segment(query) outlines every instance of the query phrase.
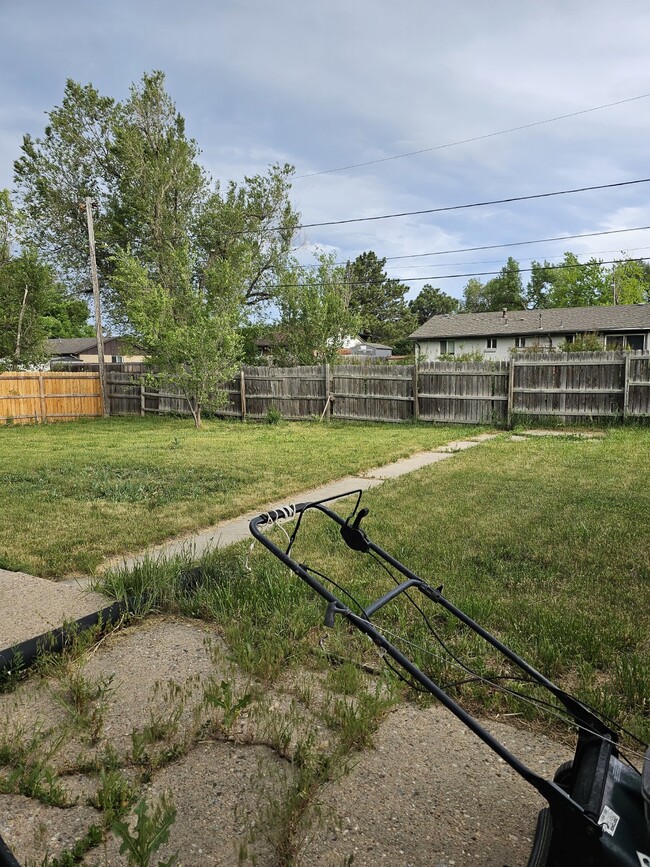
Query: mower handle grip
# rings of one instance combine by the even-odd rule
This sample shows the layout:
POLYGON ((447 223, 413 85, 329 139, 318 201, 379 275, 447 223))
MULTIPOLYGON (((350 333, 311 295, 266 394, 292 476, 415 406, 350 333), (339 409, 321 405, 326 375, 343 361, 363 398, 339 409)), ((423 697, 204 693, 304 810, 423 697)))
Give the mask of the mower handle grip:
POLYGON ((251 526, 257 528, 266 524, 274 523, 278 521, 288 520, 299 515, 306 507, 309 503, 300 503, 298 504, 287 504, 257 515, 250 522, 251 526))

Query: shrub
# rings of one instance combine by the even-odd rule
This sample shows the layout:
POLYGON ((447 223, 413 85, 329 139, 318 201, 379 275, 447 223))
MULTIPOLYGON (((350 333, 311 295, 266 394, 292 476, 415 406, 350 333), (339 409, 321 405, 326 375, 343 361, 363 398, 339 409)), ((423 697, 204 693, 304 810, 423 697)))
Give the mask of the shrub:
POLYGON ((266 422, 269 424, 278 424, 282 419, 282 414, 278 408, 274 406, 268 408, 266 415, 266 422))
POLYGON ((560 346, 561 351, 566 352, 596 352, 604 350, 604 344, 600 337, 594 333, 587 333, 583 334, 577 334, 572 341, 564 340, 560 346))

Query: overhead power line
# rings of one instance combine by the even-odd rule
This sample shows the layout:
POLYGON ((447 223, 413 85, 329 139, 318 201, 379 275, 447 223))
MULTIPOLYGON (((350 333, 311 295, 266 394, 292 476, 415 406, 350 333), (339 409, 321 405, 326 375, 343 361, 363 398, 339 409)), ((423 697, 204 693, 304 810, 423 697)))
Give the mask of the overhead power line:
POLYGON ((390 156, 318 171, 296 176, 295 180, 339 172, 355 168, 387 162, 436 151, 500 136, 579 116, 647 98, 650 97, 650 93, 645 93, 636 96, 612 102, 534 122, 439 145, 402 153, 390 156))
MULTIPOLYGON (((444 268, 455 267, 467 267, 496 264, 503 264, 503 259, 496 260, 479 260, 441 263, 438 267, 444 268)), ((616 249, 609 249, 607 250, 595 250, 581 253, 580 255, 589 255, 592 260, 596 257, 611 254, 616 254, 620 251, 616 249)), ((515 260, 519 263, 522 262, 537 262, 541 265, 547 264, 546 258, 543 263, 534 257, 515 260)), ((626 254, 642 250, 649 250, 649 245, 640 247, 628 248, 625 252, 626 254)), ((430 267, 432 263, 424 263, 416 265, 409 266, 414 269, 422 269, 430 267)), ((566 254, 562 253, 560 254, 554 254, 551 259, 560 259, 566 254)), ((552 262, 548 263, 549 267, 560 263, 552 262)))
MULTIPOLYGON (((380 285, 387 279, 400 283, 418 282, 422 281, 441 280, 501 275, 502 270, 497 271, 483 271, 468 273, 459 273, 443 275, 437 275, 422 277, 408 277, 402 278, 392 277, 375 280, 347 281, 335 281, 340 285, 350 286, 363 285, 380 285)), ((584 268, 593 266, 593 262, 580 263, 580 262, 566 264, 553 264, 546 266, 540 265, 550 270, 559 270, 571 268, 584 268)), ((279 289, 288 288, 300 288, 304 286, 325 285, 324 283, 316 283, 310 282, 309 284, 301 283, 286 283, 278 284, 275 288, 279 289)), ((617 265, 621 260, 597 261, 597 265, 617 265)), ((646 258, 629 258, 624 262, 646 262, 646 258)), ((533 268, 518 268, 519 273, 532 272, 533 268)))
POLYGON ((301 229, 348 224, 389 219, 410 216, 416 216, 461 210, 500 204, 534 200, 544 198, 556 197, 583 192, 623 187, 642 184, 650 182, 650 178, 643 178, 629 181, 598 185, 520 196, 449 206, 406 212, 401 212, 388 214, 329 221, 299 224, 296 228, 301 229))
MULTIPOLYGON (((603 236, 647 230, 650 230, 650 225, 614 230, 607 230, 595 232, 562 235, 539 239, 468 247, 414 254, 409 254, 381 257, 386 261, 391 261, 438 256, 466 252, 470 252, 499 249, 543 243, 603 236)), ((307 264, 302 267, 318 268, 319 264, 307 264)), ((341 265, 346 265, 348 260, 335 263, 341 265)))
POLYGON ((531 240, 451 249, 424 253, 382 257, 388 261, 435 256, 450 254, 497 249, 551 242, 609 235, 636 231, 649 230, 650 226, 640 226, 630 228, 557 236, 546 238, 531 240))

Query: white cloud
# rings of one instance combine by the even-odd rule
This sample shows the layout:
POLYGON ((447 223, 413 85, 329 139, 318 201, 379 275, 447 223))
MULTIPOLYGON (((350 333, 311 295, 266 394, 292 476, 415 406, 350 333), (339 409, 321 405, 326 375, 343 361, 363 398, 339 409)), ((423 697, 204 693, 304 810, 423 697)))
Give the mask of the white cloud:
MULTIPOLYGON (((26 4, 3 4, 0 13, 0 186, 8 184, 23 132, 42 133, 44 113, 60 101, 66 77, 92 82, 103 92, 123 99, 131 82, 153 67, 166 70, 168 88, 203 150, 203 161, 212 175, 225 181, 264 171, 268 163, 290 161, 299 175, 484 135, 650 91, 646 43, 650 25, 650 7, 645 0, 547 0, 542 4, 473 0, 460 4, 421 0, 399 5, 390 0, 331 0, 321 5, 297 0, 185 0, 145 0, 97 5, 75 0, 32 0, 26 4)), ((416 210, 646 176, 650 100, 643 100, 508 134, 406 158, 294 181, 295 202, 307 223, 416 210)), ((307 230, 306 241, 333 249, 345 260, 371 248, 382 257, 594 230, 645 211, 646 188, 629 188, 490 208, 307 230)), ((423 275, 422 263, 404 260, 389 265, 391 273, 403 277, 423 275)), ((600 239, 571 244, 576 251, 602 249, 600 239)), ((554 247, 542 244, 526 254, 541 259, 554 247)), ((459 294, 463 281, 440 284, 459 294)), ((439 258, 432 274, 444 271, 439 258)))

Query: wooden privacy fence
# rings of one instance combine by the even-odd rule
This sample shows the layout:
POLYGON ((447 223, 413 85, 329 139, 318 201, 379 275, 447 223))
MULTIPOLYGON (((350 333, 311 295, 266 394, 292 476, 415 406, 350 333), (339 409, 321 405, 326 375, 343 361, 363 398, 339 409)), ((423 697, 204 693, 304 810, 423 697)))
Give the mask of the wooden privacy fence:
POLYGON ((0 373, 0 424, 13 423, 32 423, 69 420, 84 417, 101 417, 103 413, 98 373, 78 372, 69 373, 44 371, 42 372, 14 372, 0 373))
POLYGON ((602 352, 598 353, 572 353, 516 358, 510 362, 508 395, 509 416, 554 417, 567 422, 583 419, 621 419, 650 417, 650 354, 635 352, 602 352))
MULTIPOLYGON (((218 411, 219 415, 241 418, 264 419, 271 408, 287 419, 305 420, 323 417, 345 420, 398 422, 411 420, 501 424, 507 420, 508 362, 473 364, 444 362, 424 365, 326 365, 285 368, 262 366, 244 367, 236 379, 225 384, 229 403, 218 411)), ((184 398, 156 389, 132 371, 109 373, 109 393, 111 400, 111 415, 156 412, 190 413, 184 398)))
MULTIPOLYGON (((650 418, 650 353, 621 352, 518 355, 505 362, 436 362, 419 365, 324 365, 292 368, 244 367, 235 379, 225 384, 227 402, 217 413, 224 417, 263 419, 271 409, 288 419, 304 420, 323 417, 346 420, 398 422, 412 420, 427 422, 509 425, 518 417, 552 418, 565 423, 580 420, 650 418)), ((97 373, 76 371, 72 373, 2 374, 0 380, 0 422, 8 417, 29 421, 102 414, 97 373)), ((159 413, 190 414, 186 399, 157 386, 142 364, 109 365, 108 390, 111 415, 159 413)))
MULTIPOLYGON (((308 419, 324 417, 346 420, 398 422, 412 420, 436 422, 507 425, 517 416, 552 418, 565 423, 583 419, 641 418, 650 416, 650 353, 608 352, 517 356, 506 362, 436 362, 419 365, 325 365, 293 368, 245 367, 235 379, 226 384, 228 401, 218 415, 240 418, 263 419, 272 408, 288 419, 308 419)), ((159 412, 190 413, 184 399, 140 382, 135 369, 145 367, 131 364, 132 371, 110 374, 111 414, 159 412)))

